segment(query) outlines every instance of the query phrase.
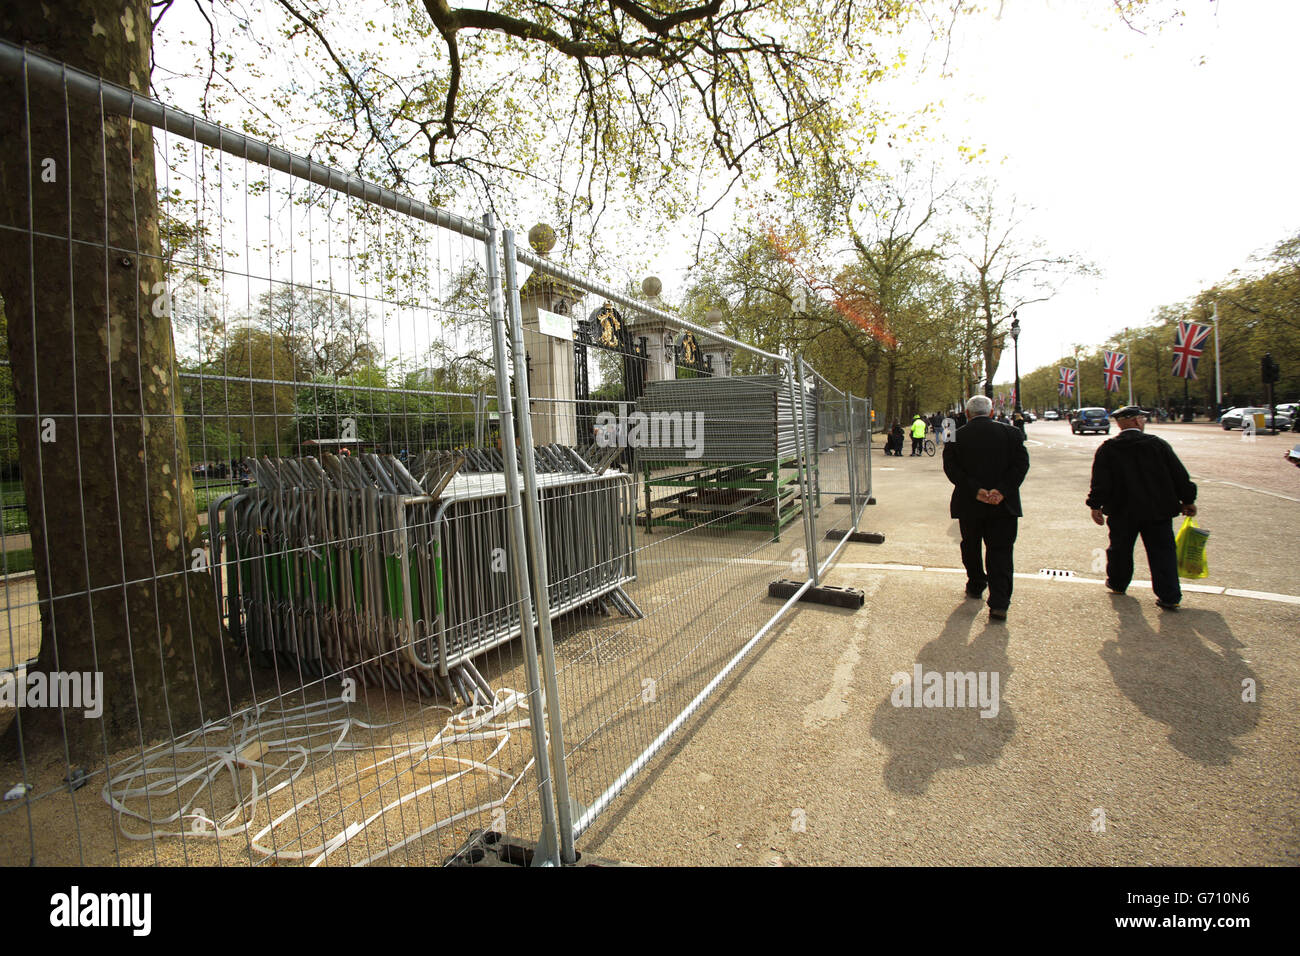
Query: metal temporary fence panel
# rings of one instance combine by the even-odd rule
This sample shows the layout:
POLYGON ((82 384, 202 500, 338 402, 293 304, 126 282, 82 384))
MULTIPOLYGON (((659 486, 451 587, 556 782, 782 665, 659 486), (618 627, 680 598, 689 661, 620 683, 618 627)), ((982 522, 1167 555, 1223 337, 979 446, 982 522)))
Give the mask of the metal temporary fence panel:
MULTIPOLYGON (((539 532, 532 573, 539 608, 554 595, 585 588, 585 574, 565 570, 564 553, 576 545, 587 549, 613 536, 630 542, 636 577, 604 601, 590 602, 553 616, 540 628, 551 725, 552 754, 560 827, 576 842, 562 846, 562 857, 572 859, 577 841, 794 603, 767 598, 767 584, 778 578, 806 579, 807 530, 802 502, 803 441, 795 424, 817 414, 809 397, 805 409, 795 403, 798 392, 788 361, 711 330, 698 328, 528 250, 516 249, 514 258, 532 271, 526 284, 511 280, 512 235, 506 232, 507 278, 513 336, 527 347, 530 372, 516 362, 521 434, 555 436, 583 419, 596 422, 595 444, 612 449, 606 473, 633 480, 635 491, 618 512, 588 507, 575 509, 569 525, 532 526, 539 532), (608 303, 617 308, 635 332, 637 322, 656 321, 744 353, 769 372, 752 378, 656 378, 663 370, 649 370, 640 401, 579 402, 563 378, 550 373, 564 348, 536 335, 535 309, 584 316, 608 303), (582 516, 610 514, 607 525, 595 528, 582 516)), ((547 490, 525 472, 525 502, 547 490)))
POLYGON ((491 220, 458 217, 0 42, 0 64, 23 126, 5 139, 17 189, 2 207, 0 283, 14 346, 0 396, 14 439, 3 536, 10 687, 82 672, 103 680, 103 709, 16 710, 24 757, 0 769, 22 785, 0 809, 0 848, 13 863, 437 863, 473 857, 472 833, 490 829, 522 840, 533 863, 573 862, 577 841, 795 603, 766 597, 772 579, 810 581, 820 566, 828 496, 871 485, 854 403, 806 367, 673 316, 500 238, 491 220), (733 349, 756 374, 655 380, 624 402, 579 401, 561 387, 575 357, 569 341, 549 351, 527 317, 557 295, 571 316, 611 302, 633 322, 665 322, 714 348, 733 349), (59 162, 61 192, 39 189, 21 142, 59 162), (658 440, 634 439, 627 415, 658 416, 658 440), (13 561, 30 543, 36 574, 24 579, 13 561), (598 435, 577 430, 613 411, 598 435), (76 210, 106 208, 109 214, 91 223, 76 210), (542 281, 519 282, 520 263, 542 281))
POLYGON ((825 567, 838 549, 842 539, 828 536, 828 532, 851 530, 853 525, 853 493, 855 485, 855 450, 850 425, 851 397, 829 382, 807 363, 799 360, 816 411, 805 433, 810 450, 809 458, 811 517, 814 532, 812 550, 819 567, 825 567))
POLYGON ((856 492, 856 499, 854 503, 854 515, 855 527, 862 522, 866 505, 873 497, 872 474, 873 452, 872 438, 874 422, 872 417, 874 413, 871 400, 867 398, 852 398, 851 446, 853 455, 856 492))
MULTIPOLYGON (((538 617, 529 583, 519 461, 511 390, 512 364, 494 223, 458 217, 0 41, 5 113, 0 163, 9 186, 0 201, 0 281, 11 345, 0 400, 13 441, 7 452, 3 542, 6 625, 0 692, 24 693, 24 706, 0 713, 23 745, 0 769, 12 798, 0 804, 0 860, 7 863, 140 864, 440 864, 459 853, 474 830, 494 829, 536 847, 535 863, 560 860, 537 647, 515 635, 538 617), (59 700, 25 694, 35 684, 58 689, 59 700), (39 178, 44 158, 58 170, 54 185, 39 178)), ((555 555, 569 588, 552 603, 561 611, 586 599, 611 602, 636 572, 623 516, 631 483, 570 464, 569 474, 540 481, 547 521, 606 528, 597 545, 555 555)))

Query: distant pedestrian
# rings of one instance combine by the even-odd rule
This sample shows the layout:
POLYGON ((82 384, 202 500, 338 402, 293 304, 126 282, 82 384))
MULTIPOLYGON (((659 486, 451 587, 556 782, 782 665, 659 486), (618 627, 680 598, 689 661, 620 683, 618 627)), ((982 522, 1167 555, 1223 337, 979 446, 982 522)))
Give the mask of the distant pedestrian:
POLYGON ((967 576, 966 596, 978 600, 987 586, 989 593, 988 606, 991 619, 1005 620, 1012 593, 1014 570, 1013 548, 1021 513, 1020 488, 1030 466, 1022 432, 991 419, 991 399, 978 395, 967 401, 968 422, 943 449, 944 472, 954 486, 950 504, 951 517, 958 519, 961 536, 961 554, 967 576))
POLYGON ((887 438, 885 454, 898 457, 902 457, 902 451, 905 435, 904 430, 900 422, 895 421, 891 428, 887 438))
POLYGON ((1094 457, 1091 486, 1086 502, 1095 523, 1110 527, 1105 586, 1115 594, 1125 593, 1134 572, 1133 550, 1140 535, 1147 555, 1157 605, 1166 610, 1178 610, 1181 599, 1174 534, 1171 521, 1177 514, 1195 516, 1197 487, 1170 445, 1160 438, 1143 433, 1148 412, 1136 406, 1124 406, 1111 414, 1122 431, 1100 445, 1094 457))
POLYGON ((1026 421, 1024 417, 1021 413, 1017 412, 1014 417, 1013 424, 1021 433, 1023 438, 1025 433, 1026 421))
POLYGON ((915 457, 923 455, 923 443, 927 433, 927 425, 924 419, 918 414, 914 416, 911 428, 912 445, 911 456, 915 457))

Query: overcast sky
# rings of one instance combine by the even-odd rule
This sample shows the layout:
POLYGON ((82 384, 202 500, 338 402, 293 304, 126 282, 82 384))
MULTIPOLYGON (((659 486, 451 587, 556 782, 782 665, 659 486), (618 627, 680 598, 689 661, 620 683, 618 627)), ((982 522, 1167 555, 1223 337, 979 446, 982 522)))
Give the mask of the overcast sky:
MULTIPOLYGON (((1185 19, 1142 36, 1107 14, 1108 5, 1069 0, 1005 0, 1000 19, 968 19, 959 31, 949 61, 952 77, 940 80, 932 68, 915 92, 945 100, 940 122, 947 136, 987 145, 1000 184, 1035 206, 1037 231, 1055 251, 1074 250, 1101 267, 1101 279, 1072 280, 1054 300, 1021 311, 1021 372, 1055 361, 1073 343, 1095 345, 1126 326, 1145 324, 1158 306, 1188 299, 1300 228, 1300 190, 1297 185, 1300 132, 1292 104, 1296 91, 1295 43, 1300 35, 1300 4, 1292 0, 1188 0, 1185 19)), ((1011 379, 1009 352, 997 379, 1011 379)))

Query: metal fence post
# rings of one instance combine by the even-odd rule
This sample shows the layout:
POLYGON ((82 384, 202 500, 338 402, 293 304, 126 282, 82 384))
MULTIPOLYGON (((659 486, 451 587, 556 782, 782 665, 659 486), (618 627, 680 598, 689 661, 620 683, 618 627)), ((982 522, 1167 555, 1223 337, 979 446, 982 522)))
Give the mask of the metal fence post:
POLYGON ((856 460, 858 443, 855 432, 855 418, 853 412, 853 396, 846 392, 845 397, 846 409, 847 451, 851 531, 857 531, 858 474, 856 460))
POLYGON ((866 449, 867 479, 866 488, 863 495, 863 501, 858 512, 859 516, 872 497, 872 457, 873 447, 871 421, 871 398, 864 398, 864 414, 866 433, 866 449))
POLYGON ((808 436, 802 359, 798 358, 799 368, 797 392, 791 362, 787 363, 786 374, 791 390, 796 418, 796 436, 803 440, 796 443, 796 454, 803 512, 808 571, 813 587, 819 587, 819 564, 816 546, 815 516, 810 498, 810 480, 806 473, 808 454, 808 436))
MULTIPOLYGON (((489 212, 484 217, 488 289, 502 446, 502 465, 506 486, 512 544, 510 556, 519 591, 521 611, 521 639, 524 649, 534 756, 538 772, 541 796, 542 833, 536 854, 559 866, 559 844, 556 831, 555 805, 546 738, 546 724, 536 644, 529 627, 534 613, 526 556, 528 547, 517 459, 511 452, 517 447, 509 384, 510 374, 506 356, 505 321, 495 224, 489 212)), ((521 399, 521 425, 528 426, 526 391, 521 399)), ((537 616, 549 626, 549 610, 537 616)), ((531 449, 529 445, 525 461, 531 463, 531 449)))
POLYGON ((525 489, 523 501, 531 532, 528 542, 532 581, 542 653, 542 660, 547 696, 547 711, 553 718, 549 724, 553 745, 554 775, 558 808, 560 849, 563 862, 570 865, 576 861, 573 826, 573 804, 570 794, 553 641, 549 595, 550 584, 533 447, 528 376, 522 325, 522 314, 516 272, 516 254, 513 231, 507 230, 503 233, 504 256, 516 395, 519 403, 519 436, 525 489))

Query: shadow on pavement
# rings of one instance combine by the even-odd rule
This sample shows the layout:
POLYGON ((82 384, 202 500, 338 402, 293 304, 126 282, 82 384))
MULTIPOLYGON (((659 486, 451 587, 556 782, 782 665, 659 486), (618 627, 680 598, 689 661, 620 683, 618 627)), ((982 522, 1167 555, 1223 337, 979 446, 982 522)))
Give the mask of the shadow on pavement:
MULTIPOLYGON (((966 767, 994 762, 1015 732, 1016 722, 1005 699, 1012 670, 1007 653, 1008 631, 1004 623, 989 623, 982 602, 971 600, 958 605, 950 615, 939 637, 924 646, 916 656, 923 672, 987 674, 987 688, 992 691, 993 674, 997 676, 997 713, 982 717, 978 700, 974 706, 902 706, 897 703, 905 689, 896 681, 894 691, 877 706, 870 733, 892 751, 882 778, 891 791, 913 795, 925 794, 934 775, 941 769, 966 767), (983 626, 972 643, 967 643, 973 628, 983 626)), ((912 686, 914 668, 908 663, 908 696, 923 690, 912 686)))
POLYGON ((1129 698, 1145 716, 1170 727, 1169 742, 1176 749, 1202 765, 1225 766, 1240 752, 1231 738, 1251 732, 1259 721, 1258 703, 1243 701, 1244 681, 1251 680, 1256 700, 1262 691, 1257 677, 1240 655, 1241 644, 1218 612, 1188 607, 1174 613, 1162 613, 1156 630, 1147 622, 1140 603, 1132 597, 1112 597, 1118 620, 1118 637, 1103 644, 1099 654, 1110 670, 1117 688, 1129 698))

